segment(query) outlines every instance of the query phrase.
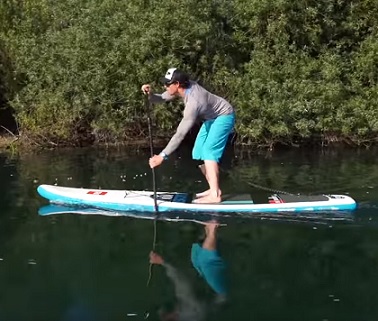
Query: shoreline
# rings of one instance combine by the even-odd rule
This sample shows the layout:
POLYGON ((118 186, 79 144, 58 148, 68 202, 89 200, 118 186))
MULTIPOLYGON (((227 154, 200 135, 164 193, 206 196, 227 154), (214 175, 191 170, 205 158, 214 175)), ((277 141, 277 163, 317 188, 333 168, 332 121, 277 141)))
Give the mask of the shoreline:
MULTIPOLYGON (((44 145, 29 141, 20 136, 5 134, 0 135, 0 153, 12 151, 13 152, 28 152, 36 150, 47 150, 69 148, 85 148, 92 147, 97 148, 118 147, 129 147, 150 148, 150 142, 148 137, 144 138, 131 139, 127 141, 119 142, 113 142, 81 143, 78 144, 44 145)), ((285 149, 336 149, 340 148, 355 149, 367 149, 378 145, 376 141, 366 144, 351 144, 342 140, 338 140, 336 139, 326 144, 316 141, 310 143, 294 143, 288 144, 277 142, 273 144, 266 144, 262 143, 250 144, 237 143, 231 144, 243 150, 249 150, 254 151, 261 150, 265 150, 269 151, 285 149)), ((170 138, 154 138, 153 141, 154 148, 163 148, 168 142, 170 138)), ((183 144, 194 143, 189 139, 184 139, 183 144)))
MULTIPOLYGON (((95 147, 110 147, 133 146, 137 146, 145 148, 149 148, 149 139, 133 139, 126 142, 100 143, 89 144, 71 145, 68 144, 66 145, 55 146, 39 145, 28 143, 23 140, 18 136, 13 136, 5 134, 6 135, 0 135, 0 152, 4 152, 13 149, 21 151, 28 151, 46 149, 72 148, 95 147)), ((169 140, 159 138, 153 140, 154 147, 163 147, 169 140)))

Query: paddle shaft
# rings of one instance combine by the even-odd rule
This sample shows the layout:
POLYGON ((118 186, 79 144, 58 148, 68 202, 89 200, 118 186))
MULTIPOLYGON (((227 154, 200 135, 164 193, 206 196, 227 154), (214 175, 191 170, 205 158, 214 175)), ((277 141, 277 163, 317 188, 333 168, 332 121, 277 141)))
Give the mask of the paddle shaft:
MULTIPOLYGON (((149 138, 150 152, 150 156, 153 157, 154 155, 154 151, 153 138, 152 129, 151 110, 151 106, 148 95, 146 95, 145 102, 147 112, 148 122, 149 138)), ((154 197, 154 208, 156 213, 158 213, 157 197, 156 186, 156 177, 154 168, 152 168, 152 181, 154 197)), ((156 225, 156 217, 154 220, 154 233, 153 240, 152 251, 155 251, 156 243, 156 236, 157 232, 156 225)), ((153 265, 154 264, 150 263, 149 268, 149 276, 147 282, 147 287, 148 287, 152 278, 152 269, 153 265)))
MULTIPOLYGON (((154 155, 154 151, 153 138, 152 129, 151 112, 151 108, 149 99, 148 95, 146 95, 145 102, 147 113, 148 120, 149 140, 150 152, 150 156, 153 157, 154 155)), ((156 183, 156 177, 154 168, 152 168, 152 181, 154 197, 154 206, 155 212, 158 212, 157 198, 156 183)))

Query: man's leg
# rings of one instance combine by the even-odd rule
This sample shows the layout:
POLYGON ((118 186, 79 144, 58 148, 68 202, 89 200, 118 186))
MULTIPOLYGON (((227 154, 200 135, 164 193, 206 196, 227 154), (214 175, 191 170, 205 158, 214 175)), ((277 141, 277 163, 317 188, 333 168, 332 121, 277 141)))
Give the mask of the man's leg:
POLYGON ((207 177, 206 172, 205 164, 204 163, 198 166, 202 174, 206 177, 207 177))
MULTIPOLYGON (((211 127, 212 123, 212 121, 207 121, 202 124, 202 125, 197 135, 194 145, 193 149, 192 154, 193 159, 198 160, 203 160, 203 149, 207 139, 209 131, 211 127)), ((205 164, 200 164, 199 168, 206 179, 208 182, 207 174, 206 176, 205 164)), ((209 189, 201 193, 197 193, 196 196, 197 198, 202 197, 208 195, 210 190, 209 189)))
MULTIPOLYGON (((198 166, 198 167, 201 172, 204 176, 206 179, 208 183, 209 180, 208 175, 206 173, 206 168, 205 163, 202 164, 198 166)), ((196 196, 196 198, 203 197, 209 195, 210 191, 210 189, 207 190, 201 193, 197 193, 196 196)), ((220 164, 218 164, 218 171, 220 171, 220 164)))
MULTIPOLYGON (((208 177, 206 173, 206 170, 205 163, 202 164, 198 166, 201 172, 204 176, 205 177, 207 182, 209 181, 208 177)), ((196 198, 204 197, 205 196, 209 195, 210 191, 210 189, 207 189, 206 191, 199 193, 196 194, 196 198)))
POLYGON ((219 184, 219 162, 223 154, 229 135, 233 128, 234 124, 234 115, 219 116, 212 124, 208 132, 207 138, 203 146, 202 156, 204 160, 205 171, 204 172, 209 185, 209 190, 204 192, 201 197, 193 201, 196 203, 219 203, 221 200, 221 192, 219 184))
POLYGON ((212 160, 205 160, 204 163, 205 161, 204 167, 205 165, 206 178, 208 182, 209 186, 209 190, 206 191, 196 195, 200 195, 202 194, 204 196, 197 196, 200 197, 193 202, 198 203, 219 203, 221 200, 221 191, 219 187, 219 166, 217 162, 212 160))
POLYGON ((210 250, 216 250, 217 246, 217 243, 216 232, 219 225, 219 223, 215 221, 210 221, 205 224, 205 227, 206 237, 202 245, 202 248, 210 250))

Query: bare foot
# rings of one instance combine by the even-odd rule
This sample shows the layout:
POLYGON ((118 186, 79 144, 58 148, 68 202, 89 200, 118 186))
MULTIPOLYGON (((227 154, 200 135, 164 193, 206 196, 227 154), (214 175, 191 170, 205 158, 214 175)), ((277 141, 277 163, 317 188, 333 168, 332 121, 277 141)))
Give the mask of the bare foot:
POLYGON ((199 193, 196 194, 196 198, 200 198, 206 196, 210 194, 210 189, 207 190, 203 192, 199 193))
POLYGON ((193 200, 193 203, 201 204, 216 203, 220 203, 221 201, 221 196, 216 196, 209 195, 193 200))
POLYGON ((205 223, 205 229, 206 235, 215 235, 217 229, 220 225, 216 220, 212 220, 205 223))
MULTIPOLYGON (((199 198, 206 197, 210 195, 211 191, 210 189, 209 189, 205 191, 200 193, 197 193, 195 198, 199 198)), ((221 190, 218 190, 218 195, 220 198, 222 194, 221 190)))
MULTIPOLYGON (((205 230, 207 229, 207 226, 209 222, 196 220, 191 220, 192 222, 197 223, 204 226, 205 230)), ((225 223, 217 223, 218 226, 227 226, 227 224, 225 223)), ((214 222, 216 221, 214 220, 213 220, 214 222)))

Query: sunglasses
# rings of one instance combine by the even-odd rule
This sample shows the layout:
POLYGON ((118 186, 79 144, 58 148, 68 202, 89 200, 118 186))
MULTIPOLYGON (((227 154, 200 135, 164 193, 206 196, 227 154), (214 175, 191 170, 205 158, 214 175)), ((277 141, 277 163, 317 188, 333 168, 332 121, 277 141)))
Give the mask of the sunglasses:
POLYGON ((168 88, 169 87, 173 84, 178 83, 176 82, 173 82, 169 83, 165 83, 164 86, 168 88))

